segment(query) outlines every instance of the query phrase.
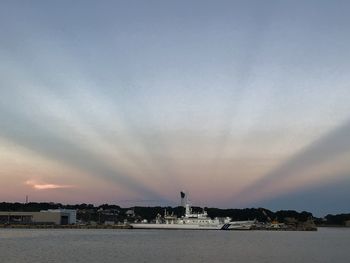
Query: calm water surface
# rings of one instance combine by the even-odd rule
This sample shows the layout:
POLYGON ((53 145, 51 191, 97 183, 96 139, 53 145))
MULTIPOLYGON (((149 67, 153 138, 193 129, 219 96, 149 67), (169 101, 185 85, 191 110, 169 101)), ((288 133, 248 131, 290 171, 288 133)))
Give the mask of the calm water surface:
POLYGON ((281 263, 310 262, 350 262, 350 229, 331 228, 322 228, 317 232, 279 232, 257 231, 187 231, 175 230, 171 231, 163 230, 44 230, 0 229, 0 262, 81 262, 199 262, 234 262, 238 263, 275 262, 281 263))

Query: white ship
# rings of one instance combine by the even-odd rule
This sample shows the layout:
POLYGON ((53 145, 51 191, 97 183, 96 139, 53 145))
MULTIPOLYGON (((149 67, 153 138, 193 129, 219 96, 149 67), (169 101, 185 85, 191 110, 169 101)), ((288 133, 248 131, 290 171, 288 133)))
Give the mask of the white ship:
POLYGON ((240 230, 251 229, 255 221, 238 221, 232 222, 230 218, 218 218, 212 219, 208 216, 207 212, 203 209, 202 213, 194 213, 189 203, 185 194, 181 191, 181 203, 185 208, 185 215, 179 218, 173 214, 169 215, 165 209, 164 217, 158 215, 156 219, 156 223, 134 223, 130 225, 135 229, 178 229, 201 230, 240 230))

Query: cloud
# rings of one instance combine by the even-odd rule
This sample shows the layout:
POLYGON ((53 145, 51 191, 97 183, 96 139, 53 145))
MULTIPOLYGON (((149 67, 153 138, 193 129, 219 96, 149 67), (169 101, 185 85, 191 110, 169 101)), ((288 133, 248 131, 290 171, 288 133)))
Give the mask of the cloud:
POLYGON ((332 178, 320 185, 316 184, 297 189, 297 191, 283 194, 277 198, 273 198, 266 200, 260 200, 255 203, 254 206, 262 206, 273 210, 288 209, 292 209, 301 211, 306 209, 311 212, 315 213, 316 216, 324 216, 329 213, 343 213, 349 211, 349 206, 350 198, 349 194, 350 182, 350 173, 346 173, 342 174, 334 174, 335 179, 332 178))
POLYGON ((106 163, 101 156, 86 150, 82 141, 76 140, 75 143, 66 138, 67 134, 57 133, 51 130, 46 119, 42 120, 37 118, 30 118, 30 116, 24 116, 22 109, 11 109, 4 107, 0 101, 0 118, 2 121, 0 124, 0 136, 31 150, 40 155, 45 157, 79 169, 93 175, 131 190, 140 195, 148 198, 164 200, 163 196, 161 196, 142 182, 132 177, 129 171, 124 171, 106 163), (17 120, 15 123, 13 120, 17 120))
POLYGON ((27 180, 25 183, 25 184, 30 186, 36 190, 42 190, 59 189, 72 188, 75 186, 71 185, 63 185, 47 183, 40 183, 34 180, 27 180))
MULTIPOLYGON (((336 159, 343 154, 350 152, 350 119, 342 125, 320 138, 313 142, 298 153, 293 156, 284 163, 247 187, 235 196, 235 199, 239 199, 243 202, 253 202, 258 199, 262 199, 266 197, 267 192, 271 197, 271 191, 267 191, 270 187, 280 183, 292 177, 299 176, 304 171, 322 164, 327 161, 336 159)), ((315 177, 316 182, 319 178, 315 177)))

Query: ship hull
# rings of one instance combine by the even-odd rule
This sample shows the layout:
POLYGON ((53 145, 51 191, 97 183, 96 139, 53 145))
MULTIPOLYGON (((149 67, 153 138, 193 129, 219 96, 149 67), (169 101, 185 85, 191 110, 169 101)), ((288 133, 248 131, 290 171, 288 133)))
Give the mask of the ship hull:
POLYGON ((175 230, 179 229, 188 230, 252 230, 254 225, 254 221, 234 221, 236 222, 231 222, 223 224, 204 225, 198 224, 163 224, 135 223, 130 225, 134 229, 164 229, 169 230, 173 229, 175 230))
POLYGON ((215 225, 211 226, 207 225, 201 225, 181 224, 143 224, 139 223, 141 224, 131 224, 131 227, 134 229, 155 229, 174 230, 218 230, 222 229, 223 225, 215 225))

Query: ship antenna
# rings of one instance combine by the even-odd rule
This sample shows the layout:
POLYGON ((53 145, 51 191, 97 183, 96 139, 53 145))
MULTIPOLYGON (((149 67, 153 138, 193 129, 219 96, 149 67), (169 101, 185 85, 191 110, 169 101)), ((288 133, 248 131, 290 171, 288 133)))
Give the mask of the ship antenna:
POLYGON ((187 202, 186 203, 185 197, 186 199, 186 195, 185 192, 181 191, 180 193, 181 201, 181 206, 184 207, 185 207, 187 202))

